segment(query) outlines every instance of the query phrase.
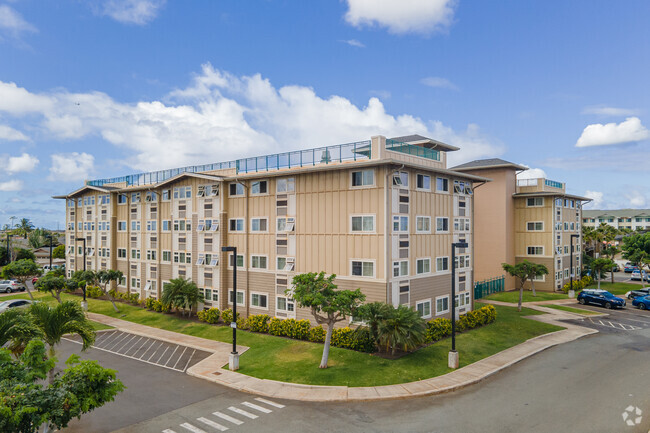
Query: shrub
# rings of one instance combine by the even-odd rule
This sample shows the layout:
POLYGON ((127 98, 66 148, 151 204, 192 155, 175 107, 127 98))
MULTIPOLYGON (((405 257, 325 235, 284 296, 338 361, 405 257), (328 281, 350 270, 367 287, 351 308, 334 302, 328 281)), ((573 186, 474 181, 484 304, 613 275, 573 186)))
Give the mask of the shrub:
MULTIPOLYGON (((222 319, 225 324, 229 324, 233 322, 233 310, 229 308, 222 311, 221 315, 222 319)), ((239 311, 237 314, 237 319, 239 319, 240 315, 239 311)))
POLYGON ((452 330, 451 320, 444 318, 436 318, 427 322, 427 329, 425 339, 426 343, 430 343, 438 341, 450 335, 452 330))
POLYGON ((249 330, 250 328, 247 319, 242 318, 238 318, 237 321, 237 328, 243 330, 249 330))
POLYGON ((257 315, 253 315, 248 317, 247 322, 248 320, 248 325, 251 331, 255 332, 264 333, 269 333, 269 323, 270 317, 265 314, 259 314, 257 315))
POLYGON ((283 323, 282 325, 283 320, 275 317, 270 319, 269 324, 269 334, 279 336, 283 336, 284 334, 284 330, 283 323))
POLYGON ((282 321, 282 335, 295 339, 304 340, 308 339, 309 335, 310 326, 310 322, 307 320, 286 319, 282 321))
POLYGON ((584 286, 585 287, 586 287, 594 283, 594 279, 590 276, 588 275, 584 275, 581 280, 584 286))
POLYGON ((359 351, 371 353, 376 350, 375 344, 370 336, 370 332, 365 328, 354 330, 348 327, 342 328, 334 329, 332 336, 331 343, 332 346, 359 351))
POLYGON ((326 332, 323 327, 319 325, 319 326, 311 328, 309 331, 309 335, 308 338, 310 342, 324 343, 324 341, 326 336, 326 332))
POLYGON ((147 298, 145 301, 145 308, 149 310, 154 310, 154 304, 156 301, 156 299, 152 298, 147 298))
POLYGON ((140 302, 140 297, 139 293, 130 293, 132 294, 128 294, 127 297, 128 302, 133 303, 131 304, 138 305, 140 302))
POLYGON ((160 312, 167 313, 171 310, 171 306, 165 304, 158 300, 153 301, 153 310, 157 312, 160 312))
MULTIPOLYGON (((577 280, 573 281, 573 290, 577 292, 578 291, 580 291, 593 282, 592 278, 588 276, 584 276, 581 280, 577 280)), ((564 285, 562 289, 563 293, 567 294, 569 292, 571 285, 570 281, 564 285)))
POLYGON ((101 288, 97 286, 88 286, 86 289, 86 295, 91 298, 98 298, 102 296, 103 292, 101 288))
POLYGON ((209 308, 211 309, 198 311, 197 314, 199 321, 200 321, 212 324, 218 323, 220 315, 220 310, 217 308, 209 308))

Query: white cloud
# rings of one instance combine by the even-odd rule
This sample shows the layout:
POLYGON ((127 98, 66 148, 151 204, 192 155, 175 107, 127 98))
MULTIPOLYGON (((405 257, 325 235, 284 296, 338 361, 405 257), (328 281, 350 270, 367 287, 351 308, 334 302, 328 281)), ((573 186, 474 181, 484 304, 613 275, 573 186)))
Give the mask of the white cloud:
POLYGON ((21 132, 8 126, 4 125, 0 125, 0 140, 13 141, 28 141, 29 138, 21 132))
POLYGON ((375 0, 347 0, 349 8, 345 16, 345 20, 355 27, 370 26, 386 27, 389 32, 397 34, 410 33, 430 34, 437 31, 445 32, 453 22, 454 10, 458 0, 383 0, 379 2, 375 0))
POLYGON ((94 166, 94 157, 84 152, 82 153, 75 152, 64 154, 51 154, 52 164, 50 172, 49 180, 56 181, 76 181, 88 179, 90 174, 93 170, 94 166))
POLYGON ((37 30, 33 25, 24 20, 20 14, 7 5, 0 5, 0 34, 7 34, 13 37, 18 37, 25 32, 36 32, 37 30))
POLYGON ((0 182, 0 191, 4 192, 19 191, 23 188, 23 182, 20 180, 9 180, 11 181, 0 182))
MULTIPOLYGON (((121 103, 100 92, 74 94, 63 91, 50 94, 33 94, 13 84, 0 83, 0 113, 5 111, 15 116, 28 116, 36 122, 40 113, 42 134, 57 140, 76 140, 90 136, 97 137, 126 151, 126 158, 119 161, 135 170, 155 170, 209 162, 225 161, 238 158, 361 140, 380 134, 389 137, 416 133, 431 137, 461 148, 461 152, 450 152, 449 164, 500 154, 503 147, 485 135, 477 125, 471 124, 464 130, 455 130, 436 120, 424 120, 408 114, 394 115, 387 113, 379 98, 371 97, 365 106, 357 106, 347 99, 336 95, 322 98, 311 88, 293 85, 276 88, 259 74, 240 77, 204 65, 201 72, 194 77, 190 86, 174 91, 162 101, 143 101, 133 104, 121 103), (5 93, 16 99, 17 105, 4 104, 5 93), (35 101, 45 101, 39 107, 35 101)), ((53 158, 52 179, 85 179, 92 168, 92 159, 86 166, 69 168, 70 161, 53 158)))
MULTIPOLYGON (((37 157, 24 153, 20 156, 14 157, 10 157, 6 158, 7 163, 2 170, 10 174, 21 172, 31 172, 36 166, 39 162, 37 157)), ((1 158, 4 160, 5 158, 1 158)))
POLYGON ((582 110, 582 114, 593 114, 603 116, 633 116, 638 114, 638 110, 622 108, 613 107, 602 105, 596 106, 590 106, 586 107, 582 110))
POLYGON ((614 123, 602 124, 592 124, 587 126, 582 133, 576 144, 576 147, 584 147, 617 144, 640 141, 650 138, 650 132, 641 123, 639 117, 630 117, 619 124, 614 123))
POLYGON ((446 78, 438 77, 426 77, 419 81, 424 85, 435 88, 442 88, 454 90, 458 90, 458 87, 446 78))
POLYGON ((361 42, 355 39, 351 39, 347 40, 343 40, 339 41, 342 42, 354 47, 363 48, 365 48, 365 45, 361 42))
POLYGON ((624 194, 624 196, 628 201, 629 207, 634 208, 645 208, 648 201, 647 200, 645 194, 639 191, 631 191, 624 194))
MULTIPOLYGON (((530 167, 526 170, 522 172, 517 175, 517 179, 528 179, 547 178, 547 174, 546 173, 543 169, 539 168, 530 168, 530 167)), ((528 167, 528 166, 524 164, 520 164, 527 167, 528 167)))
POLYGON ((156 18, 160 8, 165 4, 166 0, 106 0, 103 5, 102 14, 110 17, 122 23, 126 24, 145 25, 152 21, 156 18))
POLYGON ((584 194, 585 197, 592 199, 593 200, 586 205, 585 204, 585 208, 602 209, 604 204, 604 194, 603 192, 587 190, 584 194))

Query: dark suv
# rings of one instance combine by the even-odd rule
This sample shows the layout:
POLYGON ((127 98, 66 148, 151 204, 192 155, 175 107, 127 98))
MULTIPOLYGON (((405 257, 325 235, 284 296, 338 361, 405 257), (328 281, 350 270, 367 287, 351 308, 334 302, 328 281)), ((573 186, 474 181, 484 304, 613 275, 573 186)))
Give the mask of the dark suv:
POLYGON ((580 292, 577 298, 580 304, 595 304, 603 306, 608 309, 615 308, 621 308, 626 305, 626 301, 623 299, 615 296, 609 292, 604 290, 584 290, 580 292))
POLYGON ((632 290, 626 293, 627 298, 631 300, 637 297, 650 295, 650 288, 642 288, 638 289, 632 290))

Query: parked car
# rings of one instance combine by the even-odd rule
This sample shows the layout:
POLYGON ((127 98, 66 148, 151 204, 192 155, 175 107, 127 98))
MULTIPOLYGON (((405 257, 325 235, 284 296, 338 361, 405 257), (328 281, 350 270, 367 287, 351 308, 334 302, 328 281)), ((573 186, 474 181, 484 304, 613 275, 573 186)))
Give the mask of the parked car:
POLYGON ((640 281, 644 280, 648 282, 649 276, 645 271, 634 270, 636 271, 633 271, 630 277, 630 280, 636 281, 640 281))
POLYGON ((630 264, 626 264, 624 268, 624 272, 627 273, 632 273, 636 270, 637 271, 639 270, 638 266, 637 266, 630 264))
POLYGON ((625 294, 626 297, 631 300, 637 297, 641 297, 650 295, 650 288, 640 288, 642 289, 638 289, 632 290, 630 291, 625 294))
POLYGON ((620 266, 617 264, 616 263, 612 269, 613 272, 620 272, 620 266))
POLYGON ((2 292, 7 293, 11 293, 17 291, 24 291, 26 290, 25 286, 16 280, 0 280, 0 293, 2 292))
POLYGON ((26 308, 30 306, 32 302, 30 300, 18 299, 13 299, 11 300, 5 301, 1 303, 0 304, 0 313, 2 313, 6 311, 11 308, 26 308))
POLYGON ((32 280, 32 284, 34 284, 38 281, 39 277, 34 277, 32 280))
POLYGON ((609 309, 614 308, 621 308, 626 305, 626 301, 623 299, 615 296, 609 292, 604 290, 594 290, 590 289, 581 291, 577 298, 579 303, 584 305, 587 304, 597 304, 609 309))
POLYGON ((643 310, 650 309, 650 296, 640 296, 633 299, 632 304, 633 306, 637 306, 639 308, 643 310))

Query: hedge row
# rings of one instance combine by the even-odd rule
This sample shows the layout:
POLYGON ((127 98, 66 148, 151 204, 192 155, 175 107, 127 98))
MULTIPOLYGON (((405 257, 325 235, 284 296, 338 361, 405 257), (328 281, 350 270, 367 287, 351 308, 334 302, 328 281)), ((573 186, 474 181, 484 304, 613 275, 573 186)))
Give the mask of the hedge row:
MULTIPOLYGON (((460 316, 456 323, 456 328, 457 332, 461 332, 485 325, 496 321, 496 309, 491 305, 487 305, 476 310, 470 311, 460 316)), ((437 318, 427 322, 427 328, 425 340, 426 343, 432 343, 438 341, 451 335, 452 329, 452 324, 451 320, 444 318, 437 318)))
MULTIPOLYGON (((591 276, 585 275, 579 280, 573 281, 573 291, 580 291, 590 285, 593 284, 594 280, 591 276)), ((565 294, 569 291, 571 287, 571 283, 566 283, 562 289, 565 294)))

